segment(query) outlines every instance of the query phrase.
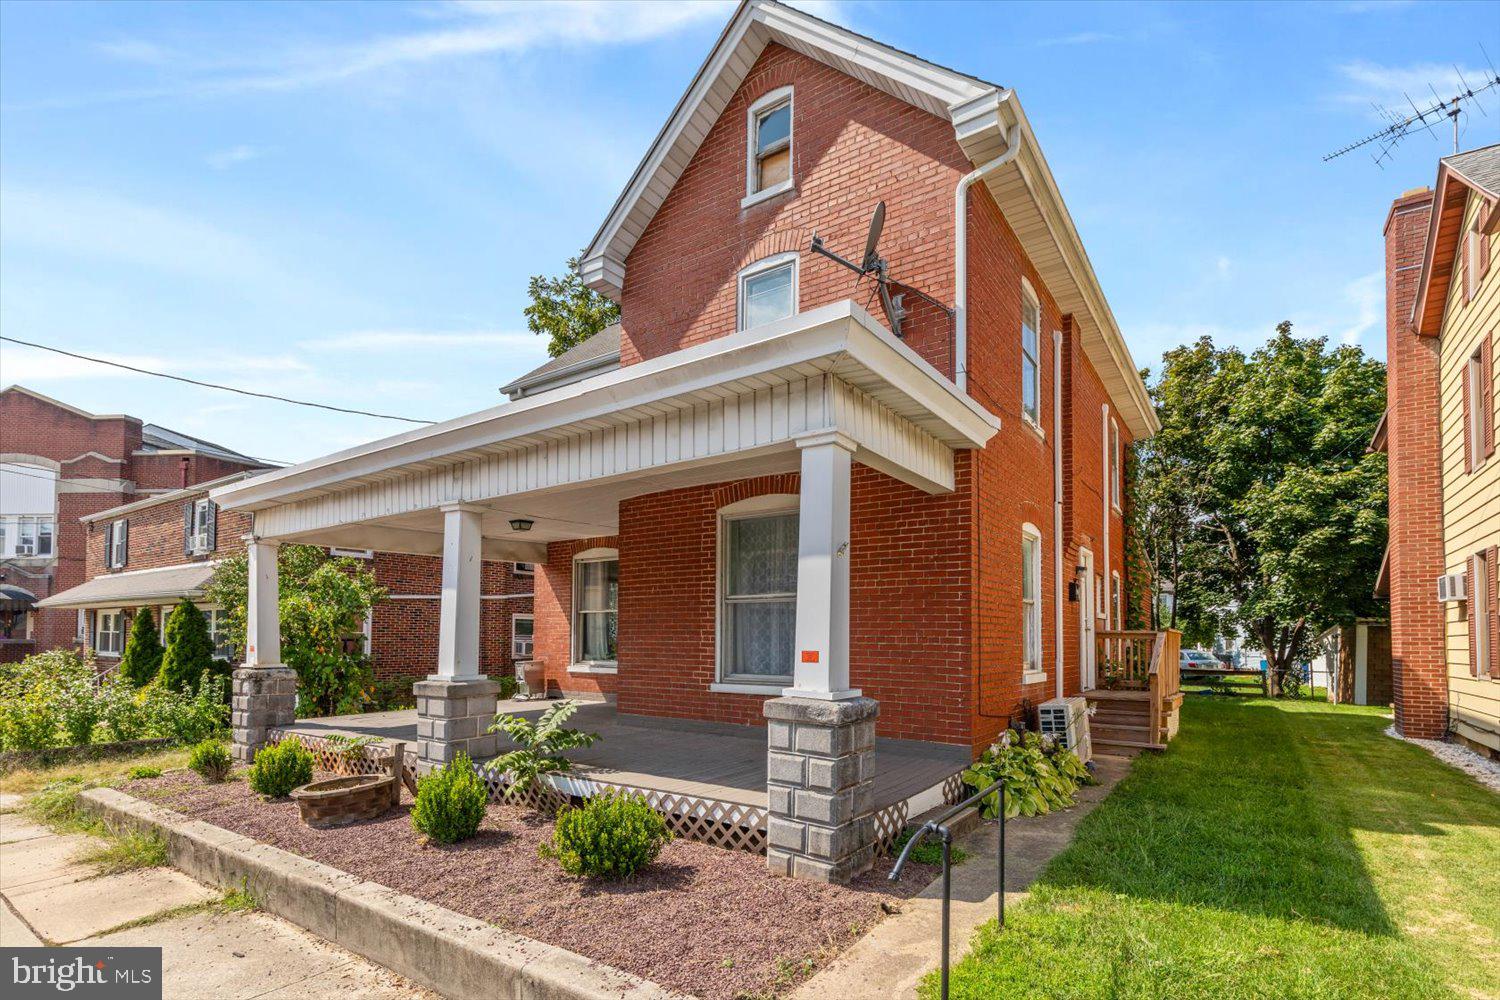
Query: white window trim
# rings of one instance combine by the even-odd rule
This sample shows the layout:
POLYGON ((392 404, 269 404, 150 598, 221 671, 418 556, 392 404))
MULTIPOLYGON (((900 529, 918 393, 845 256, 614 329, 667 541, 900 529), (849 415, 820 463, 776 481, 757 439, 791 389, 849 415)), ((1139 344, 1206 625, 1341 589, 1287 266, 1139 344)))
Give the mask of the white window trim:
POLYGON ((1483 348, 1480 344, 1466 359, 1463 376, 1469 402, 1465 423, 1464 432, 1470 463, 1470 472, 1477 472, 1487 459, 1483 447, 1484 420, 1494 417, 1484 413, 1484 379, 1487 373, 1482 370, 1483 348))
POLYGON ((795 141, 795 111, 793 87, 787 86, 770 91, 752 104, 747 110, 746 151, 746 193, 741 203, 742 209, 795 189, 794 155, 795 141), (757 118, 765 111, 785 101, 789 108, 788 141, 788 179, 763 189, 756 190, 757 158, 757 118))
POLYGON ((1020 410, 1024 423, 1045 439, 1045 433, 1041 425, 1042 404, 1042 353, 1041 330, 1044 323, 1039 296, 1027 278, 1021 276, 1020 281, 1023 299, 1020 327, 1018 331, 1023 358, 1021 369, 1021 403, 1020 410), (1034 417, 1025 409, 1025 348, 1024 335, 1026 306, 1028 301, 1035 307, 1036 323, 1036 351, 1035 366, 1036 390, 1035 394, 1037 413, 1034 417))
POLYGON ((371 560, 374 556, 374 551, 370 549, 357 549, 334 547, 330 547, 329 551, 330 557, 349 558, 364 560, 371 560))
POLYGON ((535 572, 535 563, 512 562, 512 571, 513 575, 524 576, 534 576, 535 572), (528 569, 521 569, 520 566, 528 566, 528 569))
POLYGON ((89 634, 88 610, 80 607, 77 611, 76 639, 87 642, 90 639, 89 634))
POLYGON ((709 692, 738 694, 779 695, 793 682, 792 664, 788 664, 788 674, 759 680, 749 679, 747 675, 728 675, 725 670, 724 649, 726 596, 725 577, 728 567, 727 553, 728 533, 725 529, 727 521, 777 514, 800 512, 800 494, 765 494, 728 504, 719 509, 716 516, 715 679, 710 685, 709 692))
POLYGON ((570 662, 566 669, 570 673, 617 673, 617 660, 588 660, 580 658, 581 634, 579 627, 579 611, 578 568, 581 563, 619 561, 618 550, 613 548, 592 548, 576 554, 572 562, 570 622, 570 662))
POLYGON ((1110 614, 1110 624, 1112 630, 1119 630, 1123 628, 1123 596, 1121 590, 1121 579, 1119 571, 1111 571, 1110 614))
POLYGON ((1022 637, 1025 642, 1025 619, 1028 615, 1034 622, 1035 649, 1030 651, 1023 648, 1022 683, 1031 683, 1045 679, 1047 675, 1044 666, 1044 648, 1042 630, 1042 535, 1036 526, 1028 522, 1022 525, 1023 540, 1030 538, 1034 543, 1030 568, 1035 574, 1035 597, 1032 607, 1026 606, 1024 574, 1028 568, 1023 563, 1022 592, 1022 608, 1023 620, 1022 637), (1029 661, 1031 652, 1035 652, 1037 668, 1031 669, 1029 661))
POLYGON ((737 331, 745 331, 745 284, 747 280, 761 274, 781 267, 789 263, 792 271, 791 284, 791 316, 797 315, 800 310, 800 254, 796 251, 788 251, 773 255, 751 263, 741 270, 737 277, 736 302, 737 309, 736 326, 737 331))
POLYGON ((191 547, 191 554, 198 555, 210 552, 211 548, 208 541, 208 524, 210 516, 209 499, 205 497, 194 501, 193 508, 191 547))
POLYGON ((111 548, 107 562, 109 568, 116 569, 124 567, 127 563, 128 553, 128 519, 121 518, 114 521, 112 527, 110 536, 111 548))
POLYGON ((1122 510, 1123 483, 1123 463, 1122 442, 1118 423, 1112 415, 1109 422, 1110 436, 1110 449, 1111 463, 1110 476, 1111 506, 1114 511, 1118 512, 1122 510))
POLYGON ((524 661, 534 659, 535 655, 534 643, 535 615, 530 613, 513 613, 511 617, 511 658, 515 661, 524 661), (532 636, 530 640, 533 650, 527 654, 519 654, 516 649, 516 623, 524 618, 532 623, 532 636))
POLYGON ((1482 667, 1486 672, 1491 661, 1490 641, 1491 626, 1488 596, 1492 576, 1497 570, 1490 563, 1487 549, 1474 553, 1473 565, 1479 572, 1473 582, 1472 593, 1469 603, 1470 626, 1475 642, 1475 659, 1470 671, 1480 678, 1486 675, 1479 672, 1482 667))
POLYGON ((122 655, 125 642, 125 631, 123 621, 123 608, 102 608, 95 611, 95 627, 92 639, 92 644, 95 654, 101 657, 118 658, 122 655), (99 648, 100 639, 105 633, 102 627, 101 620, 102 616, 112 616, 116 618, 117 630, 108 634, 119 636, 119 648, 112 651, 103 650, 99 648))

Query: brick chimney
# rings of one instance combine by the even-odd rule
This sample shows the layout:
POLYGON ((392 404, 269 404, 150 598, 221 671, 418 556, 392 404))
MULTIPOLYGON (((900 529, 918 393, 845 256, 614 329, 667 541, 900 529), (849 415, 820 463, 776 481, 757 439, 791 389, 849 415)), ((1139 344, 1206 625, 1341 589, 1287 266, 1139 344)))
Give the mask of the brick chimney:
POLYGON ((1436 579, 1445 572, 1441 451, 1439 419, 1439 341, 1435 338, 1421 337, 1412 332, 1411 317, 1433 206, 1433 192, 1425 187, 1407 192, 1394 202, 1384 227, 1387 320, 1389 509, 1389 585, 1395 725, 1406 737, 1442 738, 1448 725, 1444 606, 1436 600, 1436 579))

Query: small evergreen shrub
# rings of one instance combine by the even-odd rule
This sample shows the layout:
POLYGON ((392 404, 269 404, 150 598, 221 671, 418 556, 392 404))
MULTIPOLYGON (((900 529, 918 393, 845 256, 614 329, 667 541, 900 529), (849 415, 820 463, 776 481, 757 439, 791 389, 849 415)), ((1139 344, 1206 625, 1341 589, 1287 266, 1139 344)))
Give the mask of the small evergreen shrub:
POLYGON ((217 739, 206 739, 193 748, 188 761, 189 767, 208 782, 217 783, 227 779, 233 766, 233 759, 227 747, 217 739))
POLYGON ((207 620, 200 609, 185 599, 168 616, 166 627, 166 645, 157 682, 173 691, 192 693, 196 691, 204 672, 214 670, 213 644, 209 634, 207 620))
POLYGON ((569 875, 629 879, 657 858, 660 851, 672 838, 665 821, 641 796, 630 794, 605 794, 590 798, 580 807, 566 807, 558 813, 553 838, 540 846, 541 856, 555 859, 569 875))
POLYGON ((134 687, 142 687, 155 679, 162 665, 164 650, 159 638, 155 619, 150 607, 143 608, 135 615, 130 634, 119 663, 119 674, 128 680, 134 687))
POLYGON ((288 739, 279 743, 262 747, 255 755, 250 772, 250 783, 253 790, 269 798, 285 797, 295 788, 312 781, 313 756, 299 741, 288 739))
POLYGON ((471 759, 461 752, 450 762, 419 780, 414 808, 411 815, 414 828, 434 842, 444 844, 457 842, 474 835, 484 817, 488 794, 485 784, 474 770, 471 759))
POLYGON ((162 773, 160 768, 145 766, 137 766, 128 771, 128 777, 134 780, 152 779, 160 777, 162 773))

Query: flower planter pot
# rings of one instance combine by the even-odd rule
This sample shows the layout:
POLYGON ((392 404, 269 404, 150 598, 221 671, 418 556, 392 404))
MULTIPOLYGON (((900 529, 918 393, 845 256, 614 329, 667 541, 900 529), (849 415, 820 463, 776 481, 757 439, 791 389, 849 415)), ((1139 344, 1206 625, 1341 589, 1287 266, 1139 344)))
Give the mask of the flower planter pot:
POLYGON ((312 782, 292 790, 291 798, 297 802, 303 822, 314 828, 329 828, 378 817, 391 808, 399 793, 399 785, 392 786, 395 780, 388 773, 339 777, 312 782))

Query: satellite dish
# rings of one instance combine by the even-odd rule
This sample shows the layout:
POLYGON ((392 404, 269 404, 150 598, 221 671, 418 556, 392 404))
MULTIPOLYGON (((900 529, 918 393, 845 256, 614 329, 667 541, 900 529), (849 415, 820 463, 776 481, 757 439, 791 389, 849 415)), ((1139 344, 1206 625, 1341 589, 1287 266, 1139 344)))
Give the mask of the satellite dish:
POLYGON ((873 211, 861 264, 861 270, 869 272, 875 269, 878 263, 877 249, 878 241, 882 231, 885 214, 885 203, 880 200, 873 211))

